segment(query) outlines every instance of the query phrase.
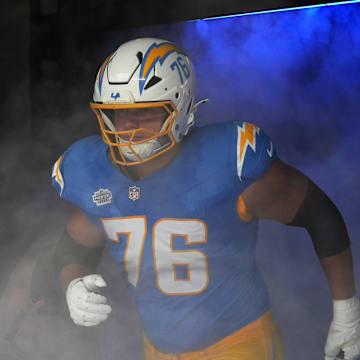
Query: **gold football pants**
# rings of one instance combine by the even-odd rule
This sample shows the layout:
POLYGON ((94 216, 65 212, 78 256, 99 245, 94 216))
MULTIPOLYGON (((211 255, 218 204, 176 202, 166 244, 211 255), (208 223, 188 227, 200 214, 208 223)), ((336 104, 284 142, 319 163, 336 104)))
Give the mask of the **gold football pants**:
POLYGON ((270 311, 263 315, 263 316, 234 333, 226 337, 214 344, 202 350, 191 352, 174 354, 168 353, 163 353, 157 350, 149 341, 145 336, 145 359, 148 360, 284 360, 284 353, 281 338, 270 311))

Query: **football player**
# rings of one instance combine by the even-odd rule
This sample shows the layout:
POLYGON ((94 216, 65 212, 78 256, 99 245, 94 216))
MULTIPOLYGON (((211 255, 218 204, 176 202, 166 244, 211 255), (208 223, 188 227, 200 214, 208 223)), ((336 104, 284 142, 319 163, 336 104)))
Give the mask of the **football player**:
POLYGON ((334 313, 325 348, 325 360, 335 359, 339 353, 346 359, 355 359, 360 353, 360 305, 355 293, 352 259, 348 235, 341 215, 336 207, 318 186, 296 169, 285 164, 277 156, 271 140, 257 125, 240 121, 212 125, 191 129, 198 104, 194 98, 194 72, 188 55, 174 43, 156 38, 142 38, 124 43, 104 61, 97 74, 91 107, 99 123, 102 136, 91 136, 74 143, 56 162, 53 168, 53 184, 61 197, 73 203, 74 211, 56 248, 56 264, 71 316, 76 325, 95 326, 110 316, 111 308, 101 290, 107 283, 95 270, 106 242, 125 279, 141 318, 145 333, 145 356, 147 360, 164 359, 215 359, 280 360, 284 358, 281 340, 270 310, 268 295, 264 280, 255 263, 255 246, 259 218, 272 219, 288 225, 304 227, 309 233, 329 283, 332 296, 334 313))

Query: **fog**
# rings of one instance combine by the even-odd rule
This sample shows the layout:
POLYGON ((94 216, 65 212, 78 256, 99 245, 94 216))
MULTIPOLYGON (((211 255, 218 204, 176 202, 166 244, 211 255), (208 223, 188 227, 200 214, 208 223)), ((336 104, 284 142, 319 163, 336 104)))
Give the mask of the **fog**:
MULTIPOLYGON (((243 120, 257 124, 271 137, 281 159, 298 168, 326 191, 342 213, 352 240, 356 276, 359 274, 359 220, 360 189, 358 178, 360 171, 359 143, 360 129, 360 16, 359 5, 353 4, 213 20, 201 20, 109 32, 95 54, 84 51, 78 59, 88 71, 124 41, 143 36, 159 37, 178 43, 192 57, 197 76, 197 99, 210 98, 210 102, 199 107, 196 126, 235 120, 243 120)), ((42 131, 50 134, 52 142, 32 143, 32 159, 27 159, 27 147, 9 140, 2 144, 2 162, 0 173, 6 187, 1 193, 9 229, 4 224, 3 233, 9 243, 3 246, 2 270, 5 286, 1 298, 0 359, 105 359, 142 359, 141 327, 133 305, 126 291, 126 284, 118 279, 116 266, 106 251, 99 268, 109 285, 105 291, 114 309, 109 320, 95 329, 85 329, 74 326, 68 317, 63 295, 57 285, 52 266, 52 253, 67 215, 68 206, 58 200, 54 190, 50 188, 51 165, 70 143, 96 130, 96 119, 84 104, 64 119, 53 116, 42 131), (14 203, 11 194, 12 187, 23 190, 23 197, 14 203), (31 303, 44 299, 46 303, 36 310, 31 303), (43 315, 39 321, 34 318, 37 311, 43 315), (18 316, 22 309, 26 316, 18 316)), ((261 221, 256 259, 269 286, 272 309, 284 340, 287 360, 321 359, 331 316, 331 303, 328 287, 310 240, 305 230, 287 227, 270 221, 261 221)), ((78 89, 80 99, 91 98, 92 78, 86 77, 78 89)))

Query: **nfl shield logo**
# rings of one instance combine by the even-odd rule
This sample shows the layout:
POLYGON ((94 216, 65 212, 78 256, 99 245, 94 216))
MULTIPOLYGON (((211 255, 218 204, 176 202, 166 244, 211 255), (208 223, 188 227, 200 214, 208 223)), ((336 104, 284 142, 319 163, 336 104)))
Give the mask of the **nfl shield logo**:
POLYGON ((139 199, 140 197, 140 187, 134 186, 130 187, 129 188, 129 199, 133 200, 134 201, 139 199))

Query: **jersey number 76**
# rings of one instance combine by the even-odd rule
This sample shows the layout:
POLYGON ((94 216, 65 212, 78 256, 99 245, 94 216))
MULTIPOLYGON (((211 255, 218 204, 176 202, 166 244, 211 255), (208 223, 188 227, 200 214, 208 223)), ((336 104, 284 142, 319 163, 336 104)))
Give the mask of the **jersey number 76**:
MULTIPOLYGON (((184 219, 162 218, 155 223, 152 230, 153 261, 157 285, 161 292, 170 295, 181 295, 196 294, 200 293, 206 289, 209 283, 208 264, 207 256, 202 251, 194 249, 178 250, 174 250, 173 245, 173 238, 177 236, 185 237, 185 245, 202 244, 207 242, 207 226, 203 221, 196 219, 184 219), (186 268, 188 277, 179 279, 176 276, 176 266, 181 266, 186 268)), ((126 246, 124 254, 124 264, 129 283, 135 287, 139 281, 141 268, 143 250, 147 232, 147 222, 145 216, 129 216, 131 217, 108 218, 102 219, 104 229, 109 239, 115 242, 119 242, 120 235, 126 235, 126 246)))

